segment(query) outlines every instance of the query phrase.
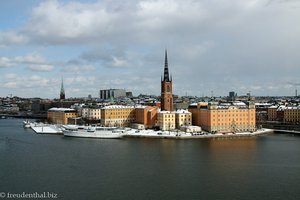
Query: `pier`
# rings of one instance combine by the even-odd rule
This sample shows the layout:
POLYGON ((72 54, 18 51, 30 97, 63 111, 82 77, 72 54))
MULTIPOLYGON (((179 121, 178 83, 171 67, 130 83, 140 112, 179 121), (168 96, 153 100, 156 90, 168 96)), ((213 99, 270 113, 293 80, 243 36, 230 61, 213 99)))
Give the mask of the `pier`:
POLYGON ((299 135, 300 137, 300 131, 290 130, 284 130, 278 129, 274 129, 274 133, 279 133, 292 134, 299 135))

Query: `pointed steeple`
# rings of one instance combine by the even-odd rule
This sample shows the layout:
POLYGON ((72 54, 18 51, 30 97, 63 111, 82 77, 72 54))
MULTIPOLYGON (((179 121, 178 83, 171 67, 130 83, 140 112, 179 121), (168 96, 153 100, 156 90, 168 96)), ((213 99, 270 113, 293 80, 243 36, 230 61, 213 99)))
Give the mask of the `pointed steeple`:
POLYGON ((165 60, 164 73, 164 77, 163 81, 169 82, 170 81, 168 67, 168 63, 167 52, 167 48, 165 51, 165 60))
POLYGON ((161 110, 168 111, 172 111, 173 109, 173 102, 172 85, 172 75, 170 76, 169 72, 168 65, 167 48, 165 51, 165 59, 164 72, 161 83, 161 110))
POLYGON ((62 79, 61 86, 60 95, 60 99, 65 99, 65 92, 63 82, 63 77, 62 79))

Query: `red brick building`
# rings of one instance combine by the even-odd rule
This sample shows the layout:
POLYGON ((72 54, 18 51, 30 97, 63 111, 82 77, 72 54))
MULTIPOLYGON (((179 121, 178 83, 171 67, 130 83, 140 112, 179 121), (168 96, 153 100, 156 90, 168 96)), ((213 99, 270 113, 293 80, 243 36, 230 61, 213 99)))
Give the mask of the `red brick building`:
POLYGON ((140 106, 142 107, 138 107, 135 109, 136 115, 136 123, 141 124, 143 124, 145 128, 152 128, 156 125, 157 117, 157 108, 149 106, 140 106))
POLYGON ((172 85, 172 77, 170 78, 168 69, 168 65, 167 50, 165 52, 165 61, 164 72, 164 76, 165 77, 161 78, 161 110, 164 111, 172 111, 173 109, 173 102, 172 85))

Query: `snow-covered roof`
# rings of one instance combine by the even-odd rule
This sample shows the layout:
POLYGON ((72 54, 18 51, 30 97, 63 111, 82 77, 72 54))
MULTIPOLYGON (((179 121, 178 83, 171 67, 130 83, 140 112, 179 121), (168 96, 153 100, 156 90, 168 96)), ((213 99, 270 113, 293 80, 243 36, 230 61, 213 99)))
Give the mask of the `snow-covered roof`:
POLYGON ((73 109, 69 108, 57 108, 55 107, 50 109, 47 111, 59 112, 72 111, 77 112, 73 109))
POLYGON ((296 107, 297 106, 290 106, 285 108, 286 109, 300 109, 300 106, 296 107))
POLYGON ((273 104, 267 103, 255 103, 256 106, 271 106, 273 104))
POLYGON ((133 106, 129 106, 117 105, 109 105, 111 106, 106 106, 101 109, 124 109, 135 108, 133 106))
POLYGON ((170 114, 174 113, 175 112, 165 111, 160 111, 157 113, 170 114))
POLYGON ((174 112, 177 114, 189 114, 191 113, 187 110, 180 109, 174 112))
POLYGON ((282 105, 278 107, 277 110, 278 111, 282 111, 286 109, 287 107, 283 105, 282 105))
POLYGON ((147 107, 148 106, 142 105, 136 105, 135 108, 143 108, 143 109, 147 107))
POLYGON ((272 105, 274 106, 270 106, 269 108, 277 108, 279 106, 272 105))
POLYGON ((243 102, 233 102, 233 105, 238 106, 245 106, 247 105, 243 102))

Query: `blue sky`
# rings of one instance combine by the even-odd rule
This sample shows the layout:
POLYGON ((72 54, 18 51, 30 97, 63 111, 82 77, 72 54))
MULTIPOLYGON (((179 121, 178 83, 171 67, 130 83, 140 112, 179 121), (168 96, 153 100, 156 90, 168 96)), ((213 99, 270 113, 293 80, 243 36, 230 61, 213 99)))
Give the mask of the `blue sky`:
POLYGON ((59 96, 61 78, 63 77, 67 97, 83 97, 90 95, 97 97, 100 89, 115 88, 123 88, 136 94, 160 94, 160 77, 163 71, 164 59, 164 49, 168 48, 169 67, 173 77, 174 93, 180 95, 210 96, 212 90, 216 96, 228 95, 228 91, 236 91, 240 96, 249 92, 254 95, 293 95, 296 88, 300 86, 300 25, 300 2, 295 0, 226 0, 222 1, 214 0, 187 1, 173 0, 139 0, 121 1, 116 0, 88 1, 64 1, 52 0, 48 1, 30 0, 25 1, 9 0, 1 0, 0 8, 0 96, 4 97, 10 94, 23 97, 55 98, 59 96))

